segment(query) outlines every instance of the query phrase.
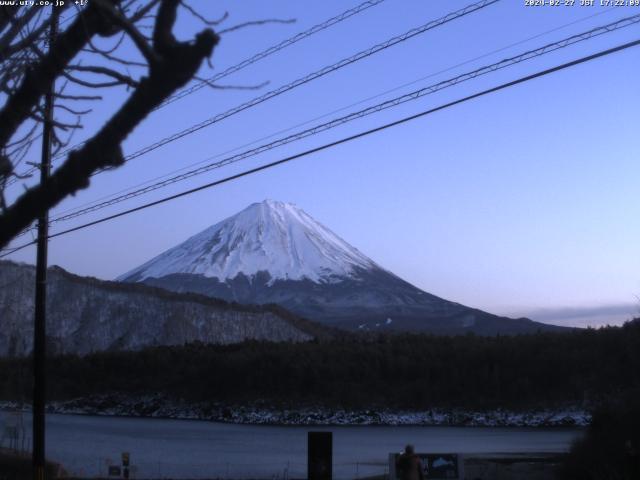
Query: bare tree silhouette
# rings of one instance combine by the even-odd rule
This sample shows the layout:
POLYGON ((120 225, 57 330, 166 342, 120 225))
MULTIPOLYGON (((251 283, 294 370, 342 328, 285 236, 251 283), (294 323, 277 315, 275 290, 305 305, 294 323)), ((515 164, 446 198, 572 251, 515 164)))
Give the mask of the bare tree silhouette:
POLYGON ((122 142, 149 114, 178 89, 194 79, 204 60, 209 59, 220 38, 213 28, 228 17, 225 13, 219 20, 209 20, 182 0, 92 0, 74 13, 69 6, 49 10, 39 7, 0 7, 0 170, 0 248, 4 247, 42 213, 67 197, 88 186, 91 175, 100 170, 119 167, 123 162, 122 142), (25 170, 21 165, 34 143, 40 136, 40 126, 44 120, 43 96, 56 80, 54 119, 52 123, 54 155, 62 156, 62 162, 45 183, 28 188, 10 204, 6 204, 4 191, 7 185, 21 180, 19 170, 25 170), (68 152, 64 150, 76 130, 83 127, 85 116, 91 112, 90 102, 100 101, 102 89, 125 88, 129 95, 105 123, 76 148, 68 152), (203 27, 190 41, 178 41, 172 32, 180 10, 196 17, 203 27), (67 17, 54 40, 46 45, 52 19, 64 13, 67 17))

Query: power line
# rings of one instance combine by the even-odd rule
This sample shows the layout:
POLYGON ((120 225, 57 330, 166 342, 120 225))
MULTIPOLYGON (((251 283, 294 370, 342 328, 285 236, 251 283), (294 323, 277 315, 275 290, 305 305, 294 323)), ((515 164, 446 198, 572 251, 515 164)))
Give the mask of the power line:
MULTIPOLYGON (((547 69, 517 79, 447 103, 395 121, 310 149, 294 155, 205 184, 179 193, 90 222, 51 235, 47 238, 53 238, 71 233, 164 203, 253 174, 262 171, 266 170, 321 151, 382 131, 466 102, 526 82, 615 53, 640 45, 640 39, 614 47, 547 69)), ((30 242, 20 246, 12 248, 10 252, 0 255, 0 259, 35 243, 30 242)))
POLYGON ((202 160, 125 188, 79 205, 57 212, 60 215, 79 210, 100 203, 105 200, 133 190, 156 181, 167 178, 188 169, 250 146, 260 142, 301 127, 356 106, 381 97, 409 86, 484 58, 560 30, 595 17, 612 12, 617 7, 610 7, 609 9, 597 12, 553 28, 502 47, 464 61, 403 84, 321 115, 270 134, 229 150, 219 153, 202 160))
POLYGON ((383 2, 385 0, 370 0, 361 4, 310 28, 310 29, 303 31, 242 61, 203 81, 181 91, 169 97, 160 105, 155 109, 159 109, 165 106, 189 95, 201 89, 206 86, 261 60, 316 33, 326 29, 351 17, 383 2))
MULTIPOLYGON (((501 0, 482 0, 428 22, 418 27, 413 28, 402 34, 391 38, 368 49, 359 52, 338 62, 286 84, 261 96, 237 106, 189 128, 158 141, 125 157, 126 162, 145 154, 229 117, 307 83, 372 55, 423 33, 462 17, 480 10, 500 1, 501 0)), ((58 154, 56 156, 65 154, 79 146, 77 145, 58 154)), ((106 170, 99 170, 92 175, 96 175, 106 170)), ((23 234, 29 231, 25 230, 23 234)))
MULTIPOLYGON (((95 203, 88 208, 73 209, 71 214, 55 217, 52 222, 64 221, 111 206, 124 201, 206 172, 247 158, 335 127, 356 119, 421 97, 477 77, 568 46, 636 23, 640 20, 640 14, 619 20, 538 48, 481 68, 438 83, 368 108, 314 127, 242 153, 165 180, 104 202, 95 203)), ((25 230, 20 237, 29 231, 25 230)))
POLYGON ((52 218, 51 223, 69 220, 110 206, 207 172, 245 159, 284 145, 309 137, 363 117, 415 100, 472 79, 521 63, 575 44, 640 22, 640 14, 638 14, 563 39, 480 68, 394 98, 315 126, 212 163, 113 198, 52 218))
MULTIPOLYGON (((369 48, 305 76, 295 80, 278 88, 192 126, 153 143, 126 156, 125 163, 200 130, 229 117, 267 101, 282 94, 377 53, 447 23, 490 6, 501 0, 482 0, 410 30, 400 35, 391 38, 386 41, 369 48)), ((94 175, 101 172, 97 171, 94 175)))
MULTIPOLYGON (((256 106, 282 94, 377 53, 449 22, 480 10, 500 1, 501 0, 482 0, 445 15, 440 18, 426 23, 376 45, 300 78, 262 95, 183 130, 155 142, 126 156, 124 160, 127 162, 146 154, 154 150, 223 120, 243 111, 256 106)), ((80 145, 77 145, 56 155, 58 157, 66 154, 80 145)), ((96 175, 107 170, 99 170, 92 175, 96 175)))
MULTIPOLYGON (((169 97, 161 104, 154 109, 154 111, 164 107, 199 90, 204 87, 229 75, 237 72, 255 63, 300 41, 339 23, 372 7, 382 3, 386 0, 368 0, 352 8, 347 10, 287 39, 260 52, 236 64, 209 78, 179 92, 169 97)), ((54 158, 61 158, 82 145, 87 142, 80 142, 72 147, 65 149, 54 156, 54 158)))
MULTIPOLYGON (((421 34, 457 19, 485 8, 501 0, 482 0, 450 13, 440 18, 414 28, 400 35, 391 38, 386 41, 369 48, 305 76, 295 80, 278 88, 192 126, 155 142, 126 156, 123 161, 127 162, 146 154, 154 150, 223 120, 243 111, 256 106, 280 95, 340 69, 421 34)), ((81 145, 79 144, 56 155, 56 157, 62 156, 81 145)), ((99 170, 92 175, 96 175, 106 170, 99 170)))

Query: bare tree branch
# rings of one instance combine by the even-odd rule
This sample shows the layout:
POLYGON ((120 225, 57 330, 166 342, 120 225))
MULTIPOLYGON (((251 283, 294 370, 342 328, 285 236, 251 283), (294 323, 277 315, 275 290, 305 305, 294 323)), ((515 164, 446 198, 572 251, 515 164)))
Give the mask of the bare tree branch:
POLYGON ((126 32, 141 53, 150 64, 159 60, 156 54, 147 41, 129 20, 116 10, 109 0, 94 0, 95 4, 107 14, 112 21, 126 32))
POLYGON ((64 110, 72 114, 77 115, 79 116, 88 114, 92 112, 92 109, 90 109, 79 111, 73 109, 65 105, 61 104, 55 104, 54 107, 57 108, 64 110))
POLYGON ((289 24, 297 22, 295 19, 289 19, 285 20, 279 19, 266 19, 264 20, 250 21, 239 24, 229 28, 218 31, 218 35, 222 35, 240 30, 248 27, 255 26, 263 25, 272 23, 285 24, 289 24))
POLYGON ((5 148, 11 148, 14 146, 24 142, 25 141, 31 136, 34 134, 38 126, 39 125, 35 124, 31 126, 31 127, 25 135, 14 141, 5 145, 5 148))
POLYGON ((13 17, 9 19, 10 27, 0 39, 0 60, 7 58, 6 52, 10 45, 18 36, 23 28, 33 19, 38 12, 38 8, 27 9, 22 16, 17 18, 13 17))
POLYGON ((95 82, 83 79, 78 78, 65 71, 61 74, 70 81, 78 85, 90 88, 106 88, 120 86, 124 84, 121 80, 116 80, 109 82, 95 82))
POLYGON ((132 24, 137 22, 142 19, 146 18, 147 14, 157 5, 159 4, 160 0, 151 0, 145 5, 136 11, 132 16, 127 19, 132 24))
POLYGON ((87 43, 88 39, 85 30, 85 26, 91 34, 96 34, 106 29, 104 17, 98 9, 93 7, 97 2, 91 2, 68 29, 58 36, 57 40, 50 46, 50 51, 32 68, 27 70, 19 87, 8 99, 0 111, 0 145, 6 144, 21 123, 27 119, 35 104, 69 63, 87 43))
POLYGON ((104 97, 97 95, 71 95, 60 93, 53 94, 55 97, 63 100, 80 101, 89 101, 102 100, 104 97))
MULTIPOLYGON (((153 35, 153 48, 161 55, 165 55, 172 47, 176 42, 172 29, 177 17, 177 9, 179 4, 179 0, 165 0, 160 5, 155 24, 153 35)), ((153 64, 149 66, 153 68, 153 64)))
POLYGON ((229 13, 225 12, 222 17, 216 20, 209 20, 200 14, 188 4, 185 0, 181 0, 180 3, 184 8, 196 18, 206 25, 211 26, 216 26, 220 24, 224 21, 229 17, 229 13))
POLYGON ((124 59, 103 51, 94 50, 90 49, 83 49, 83 51, 100 55, 102 57, 112 62, 118 63, 125 66, 136 67, 147 68, 148 64, 136 61, 124 59))
POLYGON ((30 117, 37 121, 41 123, 49 122, 55 127, 65 131, 72 129, 83 128, 78 124, 70 124, 53 119, 49 121, 50 120, 46 120, 42 114, 41 109, 37 109, 41 112, 39 113, 35 113, 30 114, 30 117))
MULTIPOLYGON (((208 29, 201 31, 192 42, 177 42, 172 32, 179 0, 162 0, 157 15, 152 44, 153 54, 148 58, 154 58, 149 67, 149 75, 141 79, 129 98, 101 129, 78 149, 70 152, 65 161, 44 183, 28 189, 0 216, 0 248, 5 247, 13 237, 26 228, 39 214, 56 205, 63 199, 88 186, 90 177, 96 171, 121 165, 124 160, 120 145, 143 119, 176 90, 182 87, 196 74, 204 59, 210 56, 219 39, 218 35, 208 29)), ((6 114, 6 105, 0 112, 0 145, 6 143, 1 136, 16 130, 11 126, 7 128, 1 120, 4 114, 11 122, 16 123, 29 115, 29 111, 20 114, 18 119, 6 114)), ((47 59, 55 72, 44 72, 51 80, 62 73, 65 66, 48 59, 62 39, 53 45, 47 59)), ((86 38, 76 38, 67 30, 65 40, 76 54, 86 43, 86 38)), ((20 93, 27 101, 36 95, 30 91, 23 92, 19 90, 14 97, 20 93)), ((96 18, 87 18, 87 27, 97 31, 99 26, 92 25, 96 18)), ((73 57, 67 52, 58 51, 60 55, 69 62, 73 57)), ((76 22, 70 27, 77 34, 83 27, 76 22)), ((90 5, 104 4, 106 0, 95 0, 90 5)), ((108 11, 108 18, 113 18, 113 13, 108 11)), ((33 108, 34 102, 29 105, 29 109, 33 108)))
MULTIPOLYGON (((125 84, 136 88, 139 84, 139 82, 130 77, 115 70, 106 67, 98 66, 68 65, 66 69, 83 72, 88 72, 96 74, 108 76, 113 78, 121 84, 125 84)), ((74 79, 74 81, 78 82, 78 79, 74 79)))
POLYGON ((123 31, 113 47, 109 49, 105 50, 100 48, 95 45, 91 38, 88 43, 90 47, 82 50, 84 51, 101 54, 107 54, 105 55, 111 54, 117 50, 121 45, 126 35, 123 31))
POLYGON ((0 6, 0 34, 6 27, 6 26, 10 24, 16 13, 18 9, 12 8, 9 6, 0 6))
POLYGON ((23 49, 37 41, 50 26, 50 20, 41 23, 38 27, 27 35, 26 35, 18 42, 12 44, 8 46, 4 49, 0 51, 0 62, 17 52, 23 49))

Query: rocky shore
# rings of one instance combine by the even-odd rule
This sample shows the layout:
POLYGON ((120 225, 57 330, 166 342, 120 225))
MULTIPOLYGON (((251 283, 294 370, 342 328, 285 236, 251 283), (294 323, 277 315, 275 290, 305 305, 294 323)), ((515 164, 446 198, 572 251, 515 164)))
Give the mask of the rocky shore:
MULTIPOLYGON (((48 413, 87 415, 139 417, 202 420, 242 424, 287 425, 413 425, 438 426, 519 427, 564 427, 587 426, 591 420, 590 414, 585 410, 577 407, 549 408, 524 411, 515 411, 503 409, 490 410, 432 409, 421 411, 409 411, 386 409, 348 410, 311 406, 296 408, 278 408, 264 404, 242 405, 226 405, 214 403, 191 403, 173 400, 161 395, 128 396, 117 394, 86 397, 62 402, 50 402, 47 406, 48 413)), ((10 401, 0 401, 0 410, 16 410, 31 411, 31 406, 10 401)))

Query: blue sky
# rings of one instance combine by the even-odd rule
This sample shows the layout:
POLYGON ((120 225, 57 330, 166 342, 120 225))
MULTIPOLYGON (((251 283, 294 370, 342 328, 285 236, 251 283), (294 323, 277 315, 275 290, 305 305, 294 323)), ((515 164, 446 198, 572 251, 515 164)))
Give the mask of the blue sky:
MULTIPOLYGON (((565 308, 611 307, 611 324, 637 313, 640 278, 638 247, 640 208, 638 199, 640 134, 639 47, 493 94, 383 132, 195 195, 53 240, 50 245, 50 261, 76 273, 110 279, 264 197, 293 202, 383 266, 421 288, 439 296, 496 313, 521 314, 565 308)), ((96 176, 90 188, 53 210, 66 210, 380 94, 378 98, 344 110, 342 114, 448 78, 544 44, 640 12, 640 7, 526 7, 521 0, 504 0, 474 14, 435 29, 137 159, 120 170, 96 176), (429 77, 387 95, 383 92, 429 77), (534 36, 539 38, 490 54, 534 36)), ((472 2, 388 0, 219 82, 236 85, 270 84, 257 91, 204 89, 153 114, 125 143, 125 152, 131 152, 290 81, 466 5, 472 2)), ((458 86, 205 175, 53 228, 53 232, 173 193, 445 103, 470 93, 640 37, 640 28, 636 25, 458 86)), ((213 55, 214 72, 205 67, 201 75, 209 76, 358 3, 342 1, 248 1, 193 2, 207 17, 219 17, 226 9, 230 16, 223 26, 264 18, 296 18, 296 23, 249 28, 225 35, 213 55)), ((87 121, 85 131, 90 134, 125 97, 125 91, 111 90, 87 121)), ((186 39, 203 26, 185 12, 180 17, 179 36, 186 39)), ((12 259, 35 263, 33 248, 14 254, 12 259)))

